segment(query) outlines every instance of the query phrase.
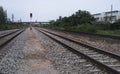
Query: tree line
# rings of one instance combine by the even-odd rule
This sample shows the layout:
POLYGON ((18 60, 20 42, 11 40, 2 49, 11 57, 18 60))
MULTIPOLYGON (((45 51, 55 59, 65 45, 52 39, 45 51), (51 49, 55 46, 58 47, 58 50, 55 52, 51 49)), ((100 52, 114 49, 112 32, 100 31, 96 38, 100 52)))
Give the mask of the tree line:
POLYGON ((65 17, 61 17, 61 16, 56 20, 54 20, 50 21, 50 24, 42 26, 45 27, 53 28, 60 29, 71 30, 75 30, 86 31, 95 32, 96 30, 95 31, 96 27, 95 29, 93 24, 92 26, 93 22, 94 24, 95 18, 89 13, 91 12, 79 10, 78 11, 71 15, 72 16, 65 17))
POLYGON ((94 33, 98 30, 115 30, 120 29, 120 20, 116 21, 116 22, 111 24, 112 23, 106 22, 100 22, 102 23, 97 22, 93 15, 91 14, 90 13, 90 12, 82 10, 78 10, 78 11, 71 15, 72 16, 65 17, 61 17, 61 16, 56 20, 54 20, 50 21, 50 24, 44 25, 42 26, 45 27, 58 29, 71 30, 81 31, 88 32, 90 32, 94 33), (119 23, 116 23, 117 21, 119 23))
POLYGON ((53 20, 50 22, 51 24, 60 25, 68 25, 73 26, 82 24, 87 23, 92 24, 93 22, 94 20, 95 22, 95 18, 87 11, 82 11, 80 10, 70 16, 68 17, 61 17, 60 15, 59 19, 55 20, 57 21, 53 20))
POLYGON ((10 22, 10 18, 8 21, 7 15, 7 11, 2 8, 4 7, 0 6, 0 30, 6 30, 10 29, 23 28, 28 26, 29 25, 25 25, 21 23, 15 23, 11 21, 10 22))
POLYGON ((0 28, 3 28, 4 26, 7 22, 7 12, 3 9, 4 8, 0 6, 0 28))

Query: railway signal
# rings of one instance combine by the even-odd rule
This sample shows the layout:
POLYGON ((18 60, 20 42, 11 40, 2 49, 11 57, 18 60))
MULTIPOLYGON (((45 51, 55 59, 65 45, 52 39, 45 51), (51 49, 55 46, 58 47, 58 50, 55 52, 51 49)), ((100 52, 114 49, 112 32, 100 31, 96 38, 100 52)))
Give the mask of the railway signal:
POLYGON ((31 23, 33 15, 34 14, 30 13, 30 23, 31 23))
POLYGON ((33 13, 30 13, 30 17, 31 19, 33 15, 31 14, 33 13))

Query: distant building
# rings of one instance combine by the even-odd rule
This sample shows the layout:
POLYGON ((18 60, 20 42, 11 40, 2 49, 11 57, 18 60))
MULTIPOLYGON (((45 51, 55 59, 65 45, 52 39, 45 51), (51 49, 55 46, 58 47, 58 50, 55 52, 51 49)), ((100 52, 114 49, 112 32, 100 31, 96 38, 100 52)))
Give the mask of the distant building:
POLYGON ((112 11, 108 12, 106 12, 95 14, 93 14, 93 15, 96 20, 96 22, 108 22, 113 23, 119 19, 120 19, 120 11, 117 10, 115 11, 110 12, 112 11))
POLYGON ((50 22, 41 22, 41 24, 50 24, 50 22))

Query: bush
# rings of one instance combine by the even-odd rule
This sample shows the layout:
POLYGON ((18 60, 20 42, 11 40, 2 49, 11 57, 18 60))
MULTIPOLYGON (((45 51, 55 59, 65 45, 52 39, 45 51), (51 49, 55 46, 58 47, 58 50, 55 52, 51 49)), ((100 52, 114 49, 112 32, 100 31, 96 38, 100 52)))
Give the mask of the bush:
POLYGON ((114 30, 120 30, 120 18, 119 20, 112 24, 111 25, 111 29, 114 30))
POLYGON ((1 27, 0 26, 0 30, 5 30, 14 29, 23 28, 27 27, 27 25, 19 24, 8 24, 10 25, 5 25, 1 27))
POLYGON ((84 24, 76 26, 75 30, 85 32, 95 33, 97 31, 97 27, 95 25, 87 24, 84 24))

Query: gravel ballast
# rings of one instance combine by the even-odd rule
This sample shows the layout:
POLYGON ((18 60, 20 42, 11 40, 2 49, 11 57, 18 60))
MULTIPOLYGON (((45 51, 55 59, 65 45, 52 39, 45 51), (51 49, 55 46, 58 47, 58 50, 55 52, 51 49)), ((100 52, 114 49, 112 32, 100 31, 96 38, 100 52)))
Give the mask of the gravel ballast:
POLYGON ((52 65, 50 60, 46 58, 45 54, 46 55, 47 54, 46 51, 42 46, 38 39, 36 37, 34 28, 33 30, 31 30, 28 28, 25 32, 28 37, 27 38, 27 42, 26 40, 25 45, 23 51, 24 57, 22 59, 22 63, 19 68, 17 72, 17 74, 60 74, 57 72, 58 71, 54 69, 53 65, 52 65))
POLYGON ((23 54, 22 50, 24 47, 25 41, 26 43, 26 38, 25 33, 23 33, 21 34, 13 40, 7 45, 5 47, 0 50, 0 55, 2 56, 0 60, 0 73, 5 74, 15 74, 16 71, 21 63, 21 58, 23 58, 23 54))
MULTIPOLYGON (((5 74, 92 74, 93 70, 101 70, 97 68, 98 67, 91 65, 93 64, 89 62, 85 59, 79 56, 79 57, 75 54, 74 54, 62 46, 46 36, 39 32, 34 29, 34 27, 31 31, 29 27, 27 30, 26 30, 16 38, 12 41, 5 47, 0 50, 0 73, 5 74), (5 53, 2 53, 3 52, 5 53)), ((105 74, 105 73, 101 71, 101 72, 97 72, 100 74, 105 74)))
POLYGON ((43 51, 45 51, 43 47, 41 46, 39 40, 38 42, 32 31, 28 28, 27 30, 23 32, 23 33, 13 40, 7 45, 2 49, 1 50, 0 56, 1 55, 2 55, 0 61, 0 74, 59 74, 53 67, 53 66, 49 60, 47 58, 46 60, 45 54, 47 54, 43 51))
MULTIPOLYGON (((92 71, 90 70, 99 70, 98 68, 94 66, 89 62, 82 58, 77 56, 78 55, 74 54, 66 49, 62 46, 57 43, 44 35, 41 33, 40 32, 37 36, 40 40, 40 41, 47 51, 48 54, 46 55, 47 57, 48 58, 53 62, 54 66, 60 73, 61 74, 94 74, 90 72, 92 71), (85 67, 88 65, 92 65, 92 67, 87 67, 89 68, 85 67)), ((101 71, 100 74, 103 74, 101 73, 105 74, 105 73, 101 71)))
POLYGON ((57 34, 65 36, 69 38, 74 39, 78 41, 83 42, 92 46, 105 50, 109 51, 116 54, 120 55, 119 52, 120 54, 120 49, 119 51, 120 45, 120 40, 115 39, 107 38, 96 36, 81 34, 77 34, 66 32, 62 32, 55 30, 51 30, 49 29, 47 30, 57 34))

